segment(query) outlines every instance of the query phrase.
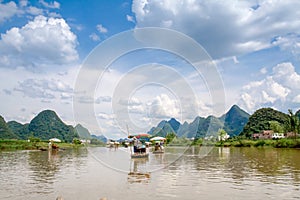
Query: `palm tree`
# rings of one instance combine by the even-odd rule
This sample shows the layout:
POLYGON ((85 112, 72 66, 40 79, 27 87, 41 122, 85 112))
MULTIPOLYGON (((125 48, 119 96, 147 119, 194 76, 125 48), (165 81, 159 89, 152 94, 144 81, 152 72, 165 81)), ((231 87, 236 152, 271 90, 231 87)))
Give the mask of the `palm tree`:
POLYGON ((299 131, 300 124, 299 121, 298 117, 293 113, 291 109, 288 110, 289 116, 289 120, 288 127, 289 131, 293 132, 294 136, 295 140, 297 136, 297 134, 299 131))

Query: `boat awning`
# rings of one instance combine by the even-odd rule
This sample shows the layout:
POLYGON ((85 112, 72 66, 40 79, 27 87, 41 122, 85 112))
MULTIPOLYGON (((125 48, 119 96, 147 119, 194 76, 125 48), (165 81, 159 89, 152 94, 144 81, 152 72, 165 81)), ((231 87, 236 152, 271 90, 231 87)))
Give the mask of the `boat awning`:
POLYGON ((61 140, 57 138, 52 138, 48 140, 51 142, 61 142, 61 140))

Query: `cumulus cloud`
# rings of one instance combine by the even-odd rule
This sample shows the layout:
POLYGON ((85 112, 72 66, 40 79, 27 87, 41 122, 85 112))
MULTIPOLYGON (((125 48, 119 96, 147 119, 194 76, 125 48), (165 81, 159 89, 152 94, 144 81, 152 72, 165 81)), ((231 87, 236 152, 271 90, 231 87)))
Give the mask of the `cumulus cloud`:
POLYGON ((0 23, 1 23, 6 20, 10 18, 18 13, 19 13, 18 7, 17 6, 15 2, 11 1, 7 3, 2 3, 0 0, 0 23))
POLYGON ((283 1, 279 0, 271 1, 239 1, 235 0, 227 1, 190 1, 174 0, 170 1, 152 0, 142 1, 138 0, 134 0, 132 6, 132 10, 135 14, 136 22, 137 27, 155 26, 160 27, 171 28, 182 32, 196 39, 208 52, 214 59, 224 57, 228 57, 263 49, 276 44, 271 42, 273 38, 291 33, 299 32, 300 26, 299 20, 300 16, 298 9, 300 6, 300 2, 296 2, 291 0, 283 1))
POLYGON ((151 117, 158 118, 164 118, 162 119, 168 118, 175 117, 175 118, 179 116, 180 109, 178 106, 178 105, 175 100, 171 98, 167 95, 166 94, 162 94, 158 96, 154 99, 154 101, 150 103, 151 108, 151 112, 150 113, 151 117))
POLYGON ((273 107, 280 110, 285 111, 294 108, 298 109, 297 106, 299 106, 300 100, 299 96, 300 90, 300 75, 295 71, 295 67, 290 63, 282 63, 273 67, 271 74, 266 76, 263 80, 251 82, 243 87, 239 104, 245 108, 246 110, 250 112, 262 107, 273 107))
POLYGON ((22 66, 22 67, 29 68, 41 67, 49 64, 56 65, 72 63, 78 59, 78 54, 76 49, 77 43, 77 38, 63 18, 49 18, 42 16, 38 16, 27 24, 20 28, 14 27, 2 34, 1 33, 0 48, 0 67, 7 67, 14 68, 22 66))

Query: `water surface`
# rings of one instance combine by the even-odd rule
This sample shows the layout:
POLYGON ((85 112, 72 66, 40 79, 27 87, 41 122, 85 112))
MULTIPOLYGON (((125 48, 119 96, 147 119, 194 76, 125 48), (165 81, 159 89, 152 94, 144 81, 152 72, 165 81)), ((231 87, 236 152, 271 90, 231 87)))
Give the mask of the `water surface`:
POLYGON ((300 199, 300 149, 250 148, 217 148, 209 149, 194 147, 187 149, 176 147, 167 148, 165 154, 155 155, 151 153, 149 159, 130 159, 129 150, 124 148, 114 149, 95 147, 60 151, 22 151, 0 152, 0 199, 19 200, 30 199, 43 200, 53 200, 60 195, 66 200, 82 199, 87 200, 98 200, 105 196, 108 200, 117 199, 197 199, 277 199, 300 199))

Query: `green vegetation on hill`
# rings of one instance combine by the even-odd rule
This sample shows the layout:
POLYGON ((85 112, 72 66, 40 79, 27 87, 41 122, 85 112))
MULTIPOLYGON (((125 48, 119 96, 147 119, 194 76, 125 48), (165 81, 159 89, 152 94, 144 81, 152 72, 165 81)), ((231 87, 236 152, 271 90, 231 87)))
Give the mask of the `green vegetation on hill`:
POLYGON ((272 121, 276 121, 282 126, 284 126, 288 120, 288 115, 276 110, 275 110, 271 108, 262 108, 254 112, 254 114, 250 116, 249 121, 248 121, 240 135, 242 136, 251 137, 253 133, 258 133, 264 130, 269 130, 270 128, 270 122, 272 121))
POLYGON ((217 136, 217 133, 219 129, 223 127, 224 123, 223 121, 216 117, 212 116, 208 116, 203 122, 198 125, 198 130, 196 136, 196 138, 202 138, 208 136, 217 136))
POLYGON ((90 139, 92 138, 90 132, 86 128, 79 124, 78 123, 75 127, 75 130, 80 138, 85 139, 90 139))
POLYGON ((34 149, 41 149, 48 148, 48 140, 55 137, 63 141, 58 145, 64 148, 73 147, 76 143, 81 144, 79 138, 86 139, 91 139, 91 144, 98 145, 104 145, 103 141, 106 142, 106 138, 103 136, 91 136, 90 132, 86 128, 79 124, 74 128, 73 126, 67 125, 62 121, 54 111, 48 110, 44 110, 31 120, 30 124, 22 124, 15 121, 5 122, 4 118, 0 116, 0 150, 34 149), (27 142, 29 138, 30 142, 27 142), (72 141, 73 145, 71 143, 72 141))
POLYGON ((300 120, 300 110, 299 110, 295 113, 295 117, 296 115, 300 120))
POLYGON ((157 127, 153 127, 148 133, 152 135, 157 135, 161 136, 166 137, 167 134, 171 133, 175 133, 177 137, 196 138, 203 138, 207 136, 216 136, 219 129, 223 129, 231 136, 235 136, 240 134, 248 120, 250 115, 238 107, 239 106, 234 105, 227 113, 222 116, 218 118, 214 116, 209 116, 206 118, 198 116, 195 118, 193 122, 189 123, 185 122, 181 124, 173 118, 171 120, 167 121, 164 120, 159 123, 157 127))
POLYGON ((234 136, 239 135, 242 131, 248 120, 250 116, 248 113, 241 109, 236 105, 233 105, 230 110, 223 116, 224 120, 224 129, 230 136, 234 136))
POLYGON ((29 124, 24 124, 24 125, 18 122, 14 121, 11 121, 7 122, 8 127, 17 135, 18 139, 27 140, 30 136, 29 132, 28 127, 29 124))
POLYGON ((180 126, 180 124, 176 119, 172 118, 172 119, 168 121, 164 120, 159 123, 157 127, 153 127, 148 133, 152 135, 166 137, 167 135, 168 134, 173 133, 175 134, 180 126))
POLYGON ((0 139, 18 139, 18 136, 14 133, 12 131, 8 126, 3 117, 1 115, 0 118, 0 139))
POLYGON ((63 141, 68 142, 72 142, 73 138, 78 138, 79 136, 78 135, 72 126, 67 125, 64 123, 62 121, 57 115, 54 111, 49 110, 45 110, 41 112, 40 112, 36 117, 32 119, 28 127, 29 133, 31 135, 34 137, 39 138, 43 140, 47 140, 51 138, 57 138, 62 140, 63 141))

